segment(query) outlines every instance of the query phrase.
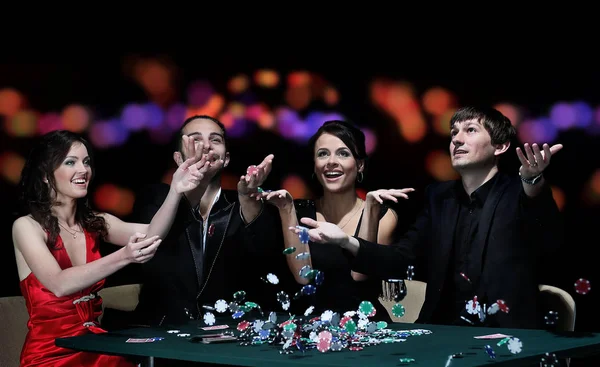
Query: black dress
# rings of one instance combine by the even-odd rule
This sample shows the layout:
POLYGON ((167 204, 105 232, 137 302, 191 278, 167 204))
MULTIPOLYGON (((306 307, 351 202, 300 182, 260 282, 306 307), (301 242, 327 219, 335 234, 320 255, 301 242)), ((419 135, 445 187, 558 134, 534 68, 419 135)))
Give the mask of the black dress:
MULTIPOLYGON (((330 310, 342 314, 347 311, 357 311, 362 301, 370 301, 376 309, 376 314, 369 319, 383 321, 392 322, 386 309, 378 300, 381 290, 381 280, 369 277, 364 281, 355 281, 351 276, 351 266, 353 259, 352 254, 338 246, 309 242, 309 246, 312 264, 312 268, 323 273, 324 277, 321 285, 317 286, 315 294, 308 296, 302 296, 292 301, 292 312, 302 314, 307 307, 314 306, 313 316, 319 316, 324 310, 330 310)), ((309 217, 316 220, 316 209, 314 200, 297 199, 294 200, 298 221, 303 217, 309 217)), ((379 219, 384 216, 389 208, 383 206, 379 219)), ((360 228, 362 217, 362 213, 355 234, 357 236, 360 228)), ((301 289, 302 285, 297 285, 296 293, 301 289)), ((290 296, 294 296, 294 292, 290 296)))

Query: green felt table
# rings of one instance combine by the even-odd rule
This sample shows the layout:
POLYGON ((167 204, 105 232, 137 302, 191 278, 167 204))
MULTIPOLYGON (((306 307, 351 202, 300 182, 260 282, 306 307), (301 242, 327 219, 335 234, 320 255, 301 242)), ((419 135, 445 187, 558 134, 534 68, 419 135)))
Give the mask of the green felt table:
MULTIPOLYGON (((197 321, 176 327, 183 333, 190 333, 190 337, 182 337, 166 332, 174 327, 134 328, 100 334, 91 334, 82 336, 56 339, 56 345, 76 350, 121 355, 149 357, 164 359, 190 361, 243 366, 365 366, 369 365, 386 366, 398 366, 400 358, 411 358, 416 360, 406 365, 423 366, 457 366, 528 365, 539 363, 546 352, 553 353, 559 358, 586 356, 600 353, 600 334, 594 333, 565 332, 561 333, 538 330, 505 329, 398 323, 389 324, 387 328, 395 330, 429 329, 432 334, 408 336, 405 341, 367 346, 361 351, 342 350, 337 352, 330 351, 323 353, 314 348, 303 352, 296 349, 293 354, 279 354, 280 346, 266 344, 242 346, 237 342, 206 344, 190 342, 191 336, 209 333, 200 329, 197 321), (478 340, 473 337, 501 333, 519 338, 523 345, 521 354, 511 354, 506 345, 496 346, 500 339, 478 340), (164 340, 147 343, 126 343, 127 338, 147 338, 163 336, 164 340), (491 345, 497 356, 492 360, 485 351, 485 344, 491 345), (463 357, 449 360, 449 356, 462 352, 463 357)), ((235 331, 235 323, 228 330, 235 331)))

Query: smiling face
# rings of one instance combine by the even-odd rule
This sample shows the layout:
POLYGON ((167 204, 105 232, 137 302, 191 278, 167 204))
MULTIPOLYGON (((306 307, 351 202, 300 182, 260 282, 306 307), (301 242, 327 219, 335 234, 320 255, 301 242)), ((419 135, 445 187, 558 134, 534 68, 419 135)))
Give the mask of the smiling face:
POLYGON ((314 169, 315 175, 323 187, 324 190, 332 192, 342 192, 348 190, 354 190, 357 174, 363 170, 363 162, 355 159, 347 145, 344 144, 342 140, 335 136, 324 132, 315 142, 314 155, 314 169))
MULTIPOLYGON (((228 165, 230 157, 227 151, 224 133, 223 129, 215 122, 209 119, 200 117, 192 120, 185 125, 181 131, 182 135, 186 135, 198 142, 202 142, 204 153, 207 153, 211 150, 223 159, 224 163, 222 167, 217 166, 209 168, 209 170, 221 170, 228 165)), ((174 158, 177 163, 178 159, 178 155, 181 156, 183 161, 189 158, 182 152, 174 152, 174 158)), ((220 172, 215 172, 215 178, 218 178, 220 172)))
POLYGON ((76 199, 86 197, 88 190, 88 186, 92 176, 91 160, 85 145, 79 142, 74 142, 66 156, 60 164, 54 171, 55 193, 57 201, 63 201, 66 199, 76 199))

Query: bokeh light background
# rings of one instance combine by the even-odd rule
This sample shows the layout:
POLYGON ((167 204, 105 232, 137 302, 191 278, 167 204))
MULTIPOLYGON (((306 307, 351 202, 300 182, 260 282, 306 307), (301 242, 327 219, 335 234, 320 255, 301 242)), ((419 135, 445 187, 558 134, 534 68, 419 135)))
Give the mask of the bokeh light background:
MULTIPOLYGON (((12 283, 3 285, 2 295, 18 294, 10 231, 16 204, 16 186, 27 152, 38 136, 56 129, 68 129, 85 135, 96 149, 97 173, 90 197, 96 207, 128 219, 138 190, 148 183, 160 181, 169 182, 174 166, 172 159, 173 141, 183 119, 194 114, 206 114, 218 117, 226 125, 231 162, 223 178, 225 188, 234 189, 238 178, 249 164, 257 164, 269 153, 275 154, 273 171, 264 186, 271 189, 286 188, 296 198, 313 196, 310 173, 313 165, 305 143, 323 122, 330 119, 350 119, 365 131, 370 161, 364 184, 358 191, 362 197, 370 189, 413 187, 417 189, 409 201, 399 204, 402 231, 414 218, 422 202, 422 194, 427 183, 458 178, 450 164, 448 151, 450 115, 459 107, 477 100, 494 106, 509 117, 517 129, 519 142, 562 143, 566 146, 554 159, 546 175, 566 222, 568 239, 556 269, 555 284, 569 290, 577 301, 577 329, 592 330, 600 327, 594 315, 595 285, 600 287, 598 272, 590 255, 595 253, 600 196, 600 164, 597 151, 600 147, 600 102, 597 95, 571 93, 572 99, 561 96, 541 104, 536 100, 530 104, 523 98, 475 98, 456 83, 416 80, 408 76, 374 74, 353 79, 340 77, 340 71, 319 71, 307 68, 223 66, 217 74, 207 70, 198 71, 188 64, 167 57, 129 55, 119 58, 112 79, 121 81, 120 85, 104 85, 103 90, 81 96, 66 85, 75 80, 53 80, 54 84, 44 86, 42 90, 0 80, 0 115, 3 126, 0 153, 0 185, 3 205, 2 230, 4 268, 11 272, 12 283), (573 281, 580 277, 591 280, 592 290, 588 296, 575 295, 573 281)), ((508 160, 515 170, 519 164, 515 156, 508 160)))

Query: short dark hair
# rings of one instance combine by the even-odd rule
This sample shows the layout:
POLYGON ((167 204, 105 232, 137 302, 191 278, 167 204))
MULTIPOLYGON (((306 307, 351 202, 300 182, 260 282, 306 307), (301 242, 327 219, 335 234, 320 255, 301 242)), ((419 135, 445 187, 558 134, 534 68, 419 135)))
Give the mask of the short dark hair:
POLYGON ((489 107, 474 107, 473 106, 460 108, 455 112, 450 120, 450 129, 452 129, 455 124, 470 120, 476 120, 482 124, 491 137, 491 144, 502 144, 508 142, 512 142, 516 137, 516 130, 509 119, 496 109, 489 107))

